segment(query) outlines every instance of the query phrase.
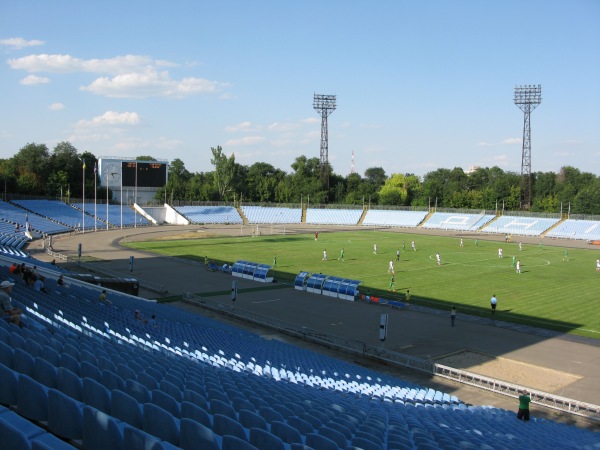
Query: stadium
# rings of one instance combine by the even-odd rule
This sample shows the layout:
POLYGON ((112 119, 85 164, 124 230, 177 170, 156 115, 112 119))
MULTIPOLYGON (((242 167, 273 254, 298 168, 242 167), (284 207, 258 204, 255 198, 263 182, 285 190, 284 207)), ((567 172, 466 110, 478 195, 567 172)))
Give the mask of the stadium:
POLYGON ((111 205, 92 210, 94 205, 43 200, 17 200, 0 204, 3 222, 2 279, 14 283, 11 302, 22 311, 23 328, 0 320, 0 344, 2 448, 164 449, 318 449, 599 448, 600 390, 598 384, 597 247, 600 221, 491 211, 345 209, 236 205, 126 207, 111 205), (32 268, 45 279, 44 291, 35 291, 9 269, 13 262, 32 268), (531 420, 525 425, 515 414, 523 390, 531 397, 531 420), (524 270, 517 275, 509 257, 522 259, 524 270), (494 294, 500 301, 495 316, 490 313, 489 300, 494 294), (513 299, 515 283, 532 296, 513 299), (558 288, 570 293, 563 304, 553 298, 558 288), (457 306, 456 327, 450 324, 450 305, 457 306), (33 241, 14 229, 24 223, 33 241), (395 290, 387 287, 392 274, 396 281, 395 290), (570 277, 582 292, 575 295, 570 277), (391 274, 388 261, 397 261, 391 274))

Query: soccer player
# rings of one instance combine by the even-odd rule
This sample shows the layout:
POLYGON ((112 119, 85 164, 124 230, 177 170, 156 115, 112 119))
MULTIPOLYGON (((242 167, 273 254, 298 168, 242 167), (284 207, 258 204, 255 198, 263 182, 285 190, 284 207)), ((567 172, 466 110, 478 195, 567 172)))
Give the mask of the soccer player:
POLYGON ((407 307, 410 303, 411 299, 411 295, 409 290, 407 290, 405 296, 405 301, 407 305, 407 307))
POLYGON ((373 247, 373 254, 375 254, 376 256, 377 252, 377 244, 375 243, 373 247))
POLYGON ((439 253, 436 253, 436 258, 438 267, 439 266, 441 266, 441 257, 439 253))
POLYGON ((273 267, 276 267, 277 265, 277 256, 274 256, 273 259, 273 267))
POLYGON ((568 249, 565 249, 563 255, 563 261, 567 261, 569 260, 568 255, 568 249))
POLYGON ((539 250, 542 251, 543 249, 543 244, 541 240, 539 243, 539 250))
POLYGON ((519 242, 519 251, 522 251, 522 242, 519 242))
POLYGON ((318 235, 319 235, 318 231, 314 233, 315 239, 316 242, 318 239, 318 235))
POLYGON ((492 315, 494 315, 496 311, 497 301, 497 297, 496 299, 495 295, 494 293, 490 301, 491 307, 491 311, 492 315))
POLYGON ((406 251, 405 250, 405 243, 403 240, 402 247, 402 252, 406 251))
POLYGON ((521 272, 521 265, 520 260, 518 260, 516 266, 516 273, 520 274, 521 272))
POLYGON ((389 287, 388 291, 391 291, 395 292, 395 277, 396 276, 392 275, 390 280, 389 287))
POLYGON ((596 270, 599 271, 600 271, 600 259, 597 259, 596 264, 596 270))
POLYGON ((463 239, 461 237, 460 242, 460 247, 464 247, 463 239))
POLYGON ((477 248, 478 244, 478 238, 476 238, 475 241, 475 245, 477 248))
POLYGON ((344 249, 342 248, 340 252, 340 258, 339 256, 338 260, 344 261, 344 249))
POLYGON ((516 267, 516 256, 513 255, 512 258, 512 263, 511 265, 512 267, 516 267))
POLYGON ((399 248, 396 252, 396 261, 400 261, 400 256, 401 252, 399 248))
POLYGON ((322 261, 327 261, 327 253, 326 248, 323 252, 323 257, 322 261))
POLYGON ((414 239, 411 243, 411 247, 413 251, 416 251, 416 247, 414 239))
POLYGON ((499 248, 498 251, 498 258, 503 258, 503 252, 502 248, 499 248))
POLYGON ((394 274, 395 272, 394 268, 394 264, 393 261, 390 261, 389 264, 388 273, 390 273, 394 274))

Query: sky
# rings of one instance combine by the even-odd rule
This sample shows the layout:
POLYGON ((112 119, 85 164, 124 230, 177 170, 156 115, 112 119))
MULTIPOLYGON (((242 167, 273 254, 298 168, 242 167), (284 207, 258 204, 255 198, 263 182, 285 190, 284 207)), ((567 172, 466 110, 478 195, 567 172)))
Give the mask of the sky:
POLYGON ((421 176, 439 168, 499 167, 520 173, 524 114, 513 102, 514 85, 542 84, 542 102, 531 114, 531 171, 558 171, 567 164, 600 176, 600 0, 327 0, 280 1, 128 0, 79 1, 65 0, 1 0, 0 7, 0 158, 10 158, 28 143, 46 144, 51 151, 58 142, 69 141, 81 153, 88 150, 98 157, 131 157, 146 155, 171 161, 178 157, 191 172, 212 171, 210 147, 222 146, 225 155, 235 154, 236 162, 247 165, 263 161, 289 173, 296 156, 320 156, 321 115, 313 109, 313 94, 337 95, 337 107, 328 118, 329 160, 335 172, 346 177, 351 171, 354 151, 354 171, 362 175, 369 167, 383 167, 387 173, 413 173, 421 176))

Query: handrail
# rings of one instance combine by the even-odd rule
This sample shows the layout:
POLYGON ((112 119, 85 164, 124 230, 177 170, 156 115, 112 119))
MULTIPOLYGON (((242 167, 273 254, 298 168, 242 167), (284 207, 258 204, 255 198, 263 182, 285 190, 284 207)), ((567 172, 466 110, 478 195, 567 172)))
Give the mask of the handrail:
POLYGON ((439 364, 423 359, 378 347, 370 346, 364 342, 341 337, 236 307, 234 304, 229 305, 187 292, 182 295, 184 302, 227 315, 239 318, 301 338, 305 340, 325 345, 348 352, 358 354, 428 374, 441 377, 511 397, 518 397, 523 390, 529 391, 532 403, 561 411, 567 413, 600 421, 600 406, 563 397, 542 391, 534 390, 518 385, 466 371, 439 364))

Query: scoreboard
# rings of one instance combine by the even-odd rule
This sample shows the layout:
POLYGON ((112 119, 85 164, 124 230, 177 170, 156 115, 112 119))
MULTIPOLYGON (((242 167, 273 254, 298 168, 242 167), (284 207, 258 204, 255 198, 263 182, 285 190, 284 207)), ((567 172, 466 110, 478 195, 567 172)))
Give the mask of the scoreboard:
POLYGON ((126 186, 149 187, 153 188, 164 187, 167 181, 167 163, 152 161, 123 161, 121 170, 122 176, 122 186, 126 186))

